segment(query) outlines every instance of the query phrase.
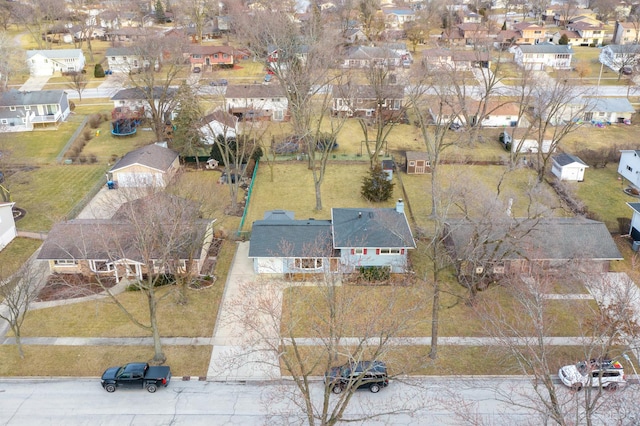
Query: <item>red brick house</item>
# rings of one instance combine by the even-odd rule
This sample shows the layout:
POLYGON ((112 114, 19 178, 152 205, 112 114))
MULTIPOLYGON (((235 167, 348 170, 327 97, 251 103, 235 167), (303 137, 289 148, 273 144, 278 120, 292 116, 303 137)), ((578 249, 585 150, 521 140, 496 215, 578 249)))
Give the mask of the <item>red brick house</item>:
POLYGON ((229 46, 209 46, 195 45, 189 47, 189 59, 192 72, 196 66, 200 68, 202 72, 211 71, 216 67, 225 67, 232 68, 234 64, 234 49, 229 46))

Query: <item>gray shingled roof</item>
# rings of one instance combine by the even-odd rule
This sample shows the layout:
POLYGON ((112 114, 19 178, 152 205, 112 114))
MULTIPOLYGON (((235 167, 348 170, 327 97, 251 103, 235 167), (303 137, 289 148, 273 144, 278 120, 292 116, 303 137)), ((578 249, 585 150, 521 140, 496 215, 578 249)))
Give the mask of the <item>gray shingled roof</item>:
POLYGON ((332 208, 333 245, 337 249, 355 247, 407 248, 415 248, 416 244, 404 213, 397 212, 395 208, 332 208))
POLYGON ((333 257, 333 252, 331 245, 331 222, 327 220, 285 220, 277 219, 275 220, 263 220, 255 221, 252 226, 249 254, 249 258, 264 257, 333 257))
POLYGON ((345 54, 345 58, 350 59, 360 59, 364 60, 379 59, 386 59, 399 58, 400 54, 392 50, 384 48, 377 47, 361 46, 357 46, 348 49, 345 54))
MULTIPOLYGON (((115 95, 111 97, 111 100, 148 100, 146 89, 135 87, 133 88, 127 88, 119 90, 115 95)), ((164 96, 172 97, 177 93, 178 89, 170 87, 166 89, 162 87, 154 87, 152 94, 154 99, 160 99, 164 96)))
POLYGON ((57 49, 53 50, 28 50, 26 53, 27 60, 34 56, 38 54, 42 55, 50 59, 62 59, 77 58, 83 56, 82 49, 57 49))
POLYGON ((459 260, 511 260, 516 259, 539 260, 622 260, 623 258, 604 223, 581 218, 548 218, 537 220, 518 219, 511 221, 500 222, 496 221, 475 223, 465 220, 453 220, 448 223, 449 231, 448 240, 459 260))
POLYGON ((592 98, 586 97, 584 98, 587 103, 589 111, 612 113, 636 113, 634 108, 627 98, 622 97, 610 98, 592 98))
POLYGON ((119 56, 136 55, 136 53, 134 49, 129 47, 111 47, 106 49, 105 56, 109 57, 112 56, 119 56))
POLYGON ((522 45, 518 46, 522 51, 524 53, 544 53, 567 54, 572 54, 574 53, 570 46, 566 45, 555 45, 551 44, 541 43, 542 44, 530 45, 522 45))
MULTIPOLYGON (((130 222, 107 219, 78 219, 69 221, 57 223, 49 232, 38 255, 38 259, 45 260, 65 259, 70 260, 108 260, 127 259, 139 262, 145 261, 139 250, 140 244, 137 240, 136 229, 130 222)), ((189 228, 192 232, 185 232, 182 236, 186 241, 196 241, 202 243, 210 221, 202 220, 196 222, 197 227, 189 228)), ((171 258, 187 259, 191 257, 188 249, 194 248, 191 243, 181 244, 178 240, 172 247, 171 258)), ((150 255, 151 259, 166 257, 162 252, 166 249, 164 247, 152 251, 150 255)))
POLYGON ((61 100, 67 94, 62 90, 54 90, 36 91, 24 92, 13 89, 0 94, 0 106, 15 106, 34 105, 59 104, 61 100))
POLYGON ((417 151, 406 151, 406 157, 407 161, 412 161, 421 160, 428 161, 429 157, 427 152, 417 151))
POLYGON ((117 162, 109 171, 113 172, 135 164, 138 164, 164 172, 168 169, 178 156, 178 153, 172 150, 155 144, 151 144, 137 149, 128 153, 117 162))
POLYGON ((286 95, 283 89, 277 84, 255 84, 253 85, 229 85, 226 90, 225 98, 243 98, 252 99, 257 98, 264 99, 276 97, 283 97, 286 95))
POLYGON ((640 213, 640 202, 628 202, 627 205, 632 208, 635 212, 640 213))
POLYGON ((589 166, 585 163, 578 157, 574 155, 566 153, 562 153, 552 157, 555 162, 560 166, 565 166, 574 163, 578 163, 585 167, 589 166))

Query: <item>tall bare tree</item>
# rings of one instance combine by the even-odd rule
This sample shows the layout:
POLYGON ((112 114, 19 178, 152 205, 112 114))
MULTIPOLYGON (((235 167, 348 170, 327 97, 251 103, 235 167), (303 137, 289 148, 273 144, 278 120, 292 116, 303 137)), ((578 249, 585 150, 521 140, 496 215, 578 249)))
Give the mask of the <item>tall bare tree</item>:
POLYGON ((3 275, 0 269, 0 298, 3 299, 0 303, 0 319, 6 322, 9 326, 14 336, 20 358, 24 359, 24 353, 21 340, 22 336, 21 330, 30 305, 36 298, 42 287, 46 274, 46 269, 32 261, 28 261, 15 273, 9 276, 3 275))
POLYGON ((46 35, 48 29, 56 20, 61 19, 67 15, 66 3, 62 0, 30 0, 21 4, 14 9, 15 13, 16 21, 27 29, 39 49, 47 48, 51 48, 51 43, 50 38, 46 35))

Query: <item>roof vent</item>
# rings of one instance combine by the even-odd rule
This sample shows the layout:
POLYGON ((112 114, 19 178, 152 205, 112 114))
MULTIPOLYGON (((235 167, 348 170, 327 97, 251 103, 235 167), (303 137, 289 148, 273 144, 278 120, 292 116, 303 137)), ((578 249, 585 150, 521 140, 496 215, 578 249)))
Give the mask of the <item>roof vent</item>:
POLYGON ((362 216, 362 212, 358 212, 358 218, 361 218, 362 216))

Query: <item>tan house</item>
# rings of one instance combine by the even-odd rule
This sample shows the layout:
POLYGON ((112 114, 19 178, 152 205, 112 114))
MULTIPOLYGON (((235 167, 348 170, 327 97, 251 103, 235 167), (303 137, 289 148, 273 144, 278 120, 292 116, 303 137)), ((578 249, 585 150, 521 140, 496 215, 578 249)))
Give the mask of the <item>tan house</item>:
POLYGON ((639 40, 640 30, 640 24, 632 22, 624 22, 616 21, 613 34, 613 44, 638 44, 639 40))
POLYGON ((114 182, 116 187, 166 187, 179 168, 179 157, 177 152, 156 144, 152 144, 140 148, 130 152, 124 156, 111 168, 107 174, 108 181, 114 182))

